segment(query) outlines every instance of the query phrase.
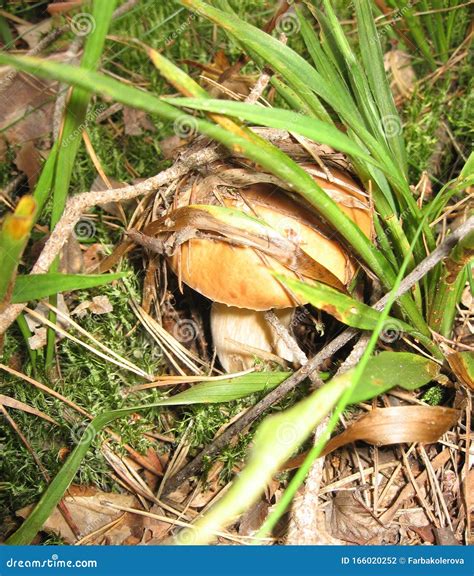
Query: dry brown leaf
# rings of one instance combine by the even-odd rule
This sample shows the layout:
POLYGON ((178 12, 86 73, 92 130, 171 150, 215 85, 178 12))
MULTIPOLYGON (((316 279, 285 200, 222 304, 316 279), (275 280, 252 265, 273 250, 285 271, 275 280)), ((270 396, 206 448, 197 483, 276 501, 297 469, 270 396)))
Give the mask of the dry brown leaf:
POLYGON ((384 55, 384 63, 386 71, 390 73, 391 79, 391 87, 395 96, 400 96, 405 99, 410 96, 413 91, 416 80, 416 75, 411 63, 411 59, 410 55, 403 51, 399 50, 391 50, 384 55))
POLYGON ((124 126, 126 135, 135 136, 141 135, 143 131, 156 132, 156 128, 148 114, 141 110, 124 106, 123 111, 124 126))
MULTIPOLYGON (((25 314, 25 318, 32 335, 29 339, 30 345, 35 349, 42 348, 46 343, 46 334, 47 330, 39 319, 29 314, 25 314)), ((69 311, 62 293, 57 295, 57 308, 66 315, 68 315, 69 311)), ((46 318, 48 318, 49 310, 45 304, 41 302, 34 308, 34 312, 46 318)), ((58 317, 56 320, 56 324, 62 328, 67 329, 70 323, 62 317, 58 317)), ((58 341, 62 340, 65 336, 63 334, 56 332, 56 337, 58 341)))
MULTIPOLYGON (((143 522, 144 530, 141 544, 148 545, 155 545, 160 543, 165 538, 173 527, 170 523, 147 516, 143 518, 143 522)), ((164 509, 157 504, 154 504, 149 511, 152 514, 160 516, 166 516, 164 509)))
POLYGON ((85 316, 87 311, 89 311, 94 314, 105 314, 113 311, 113 307, 108 297, 106 295, 93 297, 92 301, 88 300, 81 302, 71 313, 71 315, 75 315, 82 319, 85 316))
POLYGON ((342 491, 337 493, 332 502, 330 521, 331 535, 352 543, 361 545, 366 544, 377 544, 394 542, 396 533, 396 529, 387 530, 371 513, 360 500, 358 495, 352 491, 342 491))
POLYGON ((379 446, 391 444, 420 442, 425 443, 434 443, 448 430, 456 423, 460 416, 460 411, 438 406, 399 406, 386 408, 377 408, 363 416, 351 425, 342 433, 329 441, 324 451, 324 455, 346 444, 361 440, 379 446))
MULTIPOLYGON (((107 506, 105 502, 110 502, 117 506, 130 508, 137 507, 137 502, 134 496, 124 494, 106 493, 91 487, 71 486, 68 494, 63 500, 79 533, 75 535, 58 509, 55 509, 43 526, 44 531, 58 535, 67 543, 72 544, 87 537, 93 533, 98 532, 88 543, 104 543, 104 537, 107 544, 121 544, 130 536, 141 537, 143 532, 143 523, 140 516, 123 512, 107 506), (101 529, 117 520, 118 522, 105 531, 101 529)), ((35 505, 31 505, 18 510, 16 514, 22 518, 27 518, 35 505)))
POLYGON ((16 29, 21 39, 27 43, 30 49, 35 48, 38 44, 44 37, 47 33, 51 31, 53 23, 53 18, 47 18, 43 20, 34 24, 15 24, 16 29))
POLYGON ((84 264, 81 245, 77 239, 72 234, 66 242, 60 254, 60 272, 68 274, 76 274, 84 272, 84 264))
POLYGON ((446 356, 448 362, 452 370, 459 380, 459 381, 472 390, 474 390, 474 375, 470 367, 474 365, 474 361, 471 361, 469 364, 466 355, 469 353, 461 353, 455 352, 446 356))
POLYGON ((159 142, 159 145, 164 158, 167 159, 175 159, 183 146, 186 145, 186 140, 183 139, 176 135, 172 135, 165 138, 159 142))
MULTIPOLYGON (((49 141, 49 137, 52 130, 54 105, 57 89, 57 84, 21 73, 17 74, 10 82, 8 78, 8 68, 5 73, 0 76, 0 81, 5 81, 5 86, 0 93, 0 130, 7 142, 11 145, 21 145, 28 141, 49 141)), ((60 56, 54 56, 54 60, 61 60, 60 56)))
POLYGON ((47 328, 43 327, 38 327, 33 335, 28 338, 28 344, 31 350, 37 350, 42 348, 46 345, 47 341, 47 328))
POLYGON ((42 165, 41 156, 37 149, 32 141, 28 141, 21 145, 15 157, 15 163, 18 169, 26 175, 28 180, 28 185, 31 191, 33 191, 41 171, 42 165))
POLYGON ((89 309, 93 314, 99 314, 97 315, 109 313, 113 311, 113 307, 109 299, 105 294, 101 296, 97 296, 93 297, 89 309))
POLYGON ((265 500, 260 500, 254 504, 245 512, 240 521, 238 533, 242 536, 253 536, 259 529, 262 525, 268 514, 269 508, 269 503, 265 500))

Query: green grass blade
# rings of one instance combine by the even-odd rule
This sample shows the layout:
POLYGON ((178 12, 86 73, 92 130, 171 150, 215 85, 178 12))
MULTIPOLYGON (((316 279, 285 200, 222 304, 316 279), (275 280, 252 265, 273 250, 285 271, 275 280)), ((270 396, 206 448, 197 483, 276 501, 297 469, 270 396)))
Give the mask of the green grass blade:
POLYGON ((317 97, 314 88, 319 81, 325 85, 322 78, 303 58, 275 38, 242 20, 235 15, 225 12, 198 0, 180 0, 180 3, 190 8, 195 12, 211 20, 233 36, 241 43, 255 53, 277 71, 287 83, 308 106, 315 116, 330 123, 331 118, 317 97))
MULTIPOLYGON (((316 281, 308 283, 297 280, 281 275, 277 275, 280 281, 285 285, 303 301, 307 301, 315 307, 333 316, 346 325, 364 330, 375 330, 381 315, 380 312, 361 302, 328 286, 316 281)), ((443 359, 443 355, 432 340, 402 321, 393 317, 389 317, 385 326, 385 331, 395 334, 395 338, 400 338, 404 332, 421 342, 435 358, 443 359)))
POLYGON ((256 536, 266 536, 274 527, 290 504, 295 495, 308 473, 314 460, 320 455, 330 435, 336 427, 340 417, 351 399, 357 392, 358 388, 363 382, 363 377, 375 348, 381 332, 396 298, 396 294, 409 263, 411 253, 423 229, 423 221, 416 232, 411 245, 409 254, 407 253, 399 271, 385 307, 381 314, 375 329, 371 336, 363 355, 356 367, 349 382, 329 420, 325 433, 321 435, 298 470, 281 498, 270 515, 261 527, 256 536))
POLYGON ((231 116, 265 126, 292 131, 307 137, 314 141, 328 145, 340 151, 378 166, 377 161, 368 154, 350 138, 331 124, 300 114, 282 109, 270 108, 245 103, 223 100, 195 98, 164 98, 164 100, 176 106, 212 112, 231 116))
POLYGON ((403 168, 403 172, 407 175, 407 164, 406 153, 401 129, 388 130, 389 122, 401 127, 401 120, 395 105, 384 67, 382 48, 373 18, 371 6, 369 0, 362 0, 355 3, 358 27, 361 54, 370 87, 378 107, 379 112, 378 129, 383 132, 383 137, 387 139, 388 145, 403 168))
POLYGON ((86 274, 88 275, 76 274, 48 273, 49 274, 25 275, 21 275, 16 278, 12 299, 12 303, 19 303, 42 299, 51 295, 66 291, 84 290, 106 284, 125 277, 125 273, 105 274, 86 274))
MULTIPOLYGON (((355 369, 333 379, 319 390, 315 392, 286 411, 267 417, 258 428, 253 439, 252 449, 245 467, 234 481, 228 492, 213 506, 209 512, 195 522, 192 527, 181 532, 175 539, 175 544, 208 544, 214 537, 214 533, 233 521, 249 507, 263 492, 273 477, 306 439, 325 415, 329 413, 344 393, 352 387, 355 369)), ((399 372, 393 370, 395 366, 407 373, 406 385, 411 390, 427 383, 439 372, 439 368, 435 363, 414 354, 400 354, 386 352, 369 360, 360 379, 361 386, 353 390, 348 398, 349 402, 369 399, 379 393, 399 384, 399 372)))
POLYGON ((399 12, 403 14, 403 18, 409 29, 411 36, 433 71, 438 67, 433 56, 433 50, 426 40, 426 33, 422 26, 419 18, 415 14, 410 1, 404 0, 395 0, 394 2, 397 7, 399 12))

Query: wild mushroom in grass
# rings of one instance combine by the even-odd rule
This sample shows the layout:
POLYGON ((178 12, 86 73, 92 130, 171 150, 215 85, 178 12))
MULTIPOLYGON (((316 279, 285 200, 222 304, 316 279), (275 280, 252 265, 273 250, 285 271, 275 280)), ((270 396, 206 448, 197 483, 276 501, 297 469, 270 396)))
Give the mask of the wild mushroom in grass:
MULTIPOLYGON (((199 182, 177 196, 174 205, 165 217, 152 223, 147 232, 162 238, 169 265, 183 282, 212 301, 211 326, 213 341, 220 363, 227 372, 234 372, 251 367, 259 351, 275 354, 289 361, 294 361, 292 352, 265 320, 264 312, 273 308, 285 326, 290 325, 293 308, 306 303, 300 302, 274 276, 275 272, 307 280, 318 280, 344 292, 355 275, 356 265, 330 228, 322 222, 310 205, 292 197, 268 175, 255 177, 256 182, 239 188, 223 185, 228 168, 220 167, 220 176, 199 182)), ((338 170, 332 170, 328 177, 316 165, 306 164, 305 168, 367 236, 371 236, 372 220, 366 195, 354 181, 338 170)))

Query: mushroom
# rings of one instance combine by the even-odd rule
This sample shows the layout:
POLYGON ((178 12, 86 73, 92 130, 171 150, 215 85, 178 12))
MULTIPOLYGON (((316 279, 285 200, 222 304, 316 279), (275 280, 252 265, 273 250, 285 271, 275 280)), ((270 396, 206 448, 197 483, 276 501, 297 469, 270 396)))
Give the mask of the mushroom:
MULTIPOLYGON (((210 193, 208 187, 204 192, 195 187, 183 194, 168 215, 155 225, 154 233, 167 234, 168 261, 179 280, 213 301, 211 312, 211 328, 214 346, 221 364, 228 373, 251 367, 259 353, 275 354, 290 362, 295 360, 291 351, 265 320, 263 312, 274 308, 282 323, 288 328, 295 308, 306 303, 297 301, 290 291, 274 276, 276 272, 308 281, 317 280, 344 291, 356 273, 356 266, 333 233, 314 212, 313 208, 301 200, 292 197, 280 187, 265 181, 243 187, 237 191, 228 188, 210 193), (219 206, 234 210, 218 210, 219 206)), ((314 165, 303 165, 316 181, 339 205, 342 210, 370 237, 372 222, 366 195, 354 181, 340 171, 332 170, 331 180, 314 165)))

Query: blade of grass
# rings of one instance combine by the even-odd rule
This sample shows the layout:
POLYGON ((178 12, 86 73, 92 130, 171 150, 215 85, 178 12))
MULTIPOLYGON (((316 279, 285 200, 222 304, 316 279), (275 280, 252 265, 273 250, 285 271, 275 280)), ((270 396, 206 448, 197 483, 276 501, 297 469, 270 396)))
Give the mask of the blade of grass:
POLYGON ((86 274, 88 275, 76 274, 48 273, 49 274, 27 275, 21 275, 17 277, 14 288, 12 299, 12 303, 28 302, 32 300, 38 300, 61 292, 68 291, 83 290, 103 285, 115 281, 124 277, 125 273, 105 274, 86 274))
MULTIPOLYGON (((317 281, 308 283, 277 274, 277 278, 303 301, 308 302, 318 309, 322 310, 333 316, 346 325, 364 330, 374 330, 378 323, 381 312, 353 298, 317 281)), ((393 317, 388 317, 386 325, 392 329, 396 328, 400 334, 405 332, 421 342, 430 353, 436 358, 442 360, 444 356, 430 338, 423 335, 406 323, 393 317)))
MULTIPOLYGON (((378 122, 378 130, 384 127, 384 119, 400 119, 398 114, 384 67, 383 55, 378 34, 374 22, 371 6, 368 0, 363 0, 355 3, 361 55, 368 81, 379 111, 378 122)), ((407 175, 407 163, 405 147, 401 130, 386 131, 382 129, 382 136, 387 139, 388 144, 403 169, 404 174, 407 175)))

